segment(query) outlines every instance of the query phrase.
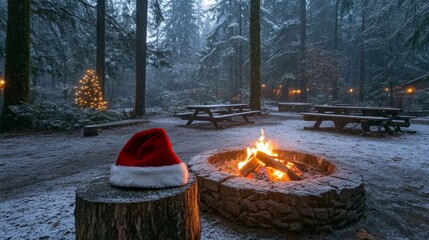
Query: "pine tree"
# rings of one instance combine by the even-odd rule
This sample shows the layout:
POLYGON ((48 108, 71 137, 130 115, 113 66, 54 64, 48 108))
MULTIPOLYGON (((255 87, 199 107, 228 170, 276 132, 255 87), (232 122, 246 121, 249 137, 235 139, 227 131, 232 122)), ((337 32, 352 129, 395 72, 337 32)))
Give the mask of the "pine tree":
POLYGON ((99 80, 95 73, 94 69, 88 69, 84 77, 79 81, 79 85, 76 90, 75 95, 75 104, 82 108, 92 108, 98 110, 105 110, 107 107, 107 103, 104 99, 99 82, 99 80))

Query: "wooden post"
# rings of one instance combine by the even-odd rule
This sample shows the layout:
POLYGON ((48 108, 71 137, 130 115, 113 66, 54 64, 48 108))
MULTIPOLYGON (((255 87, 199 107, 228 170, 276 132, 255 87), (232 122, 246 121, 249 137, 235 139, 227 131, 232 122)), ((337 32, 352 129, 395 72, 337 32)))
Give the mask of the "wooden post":
POLYGON ((158 189, 117 188, 110 185, 108 178, 95 180, 79 187, 76 192, 75 224, 76 228, 76 239, 196 239, 201 239, 201 233, 197 182, 194 175, 190 173, 188 184, 181 187, 158 189))

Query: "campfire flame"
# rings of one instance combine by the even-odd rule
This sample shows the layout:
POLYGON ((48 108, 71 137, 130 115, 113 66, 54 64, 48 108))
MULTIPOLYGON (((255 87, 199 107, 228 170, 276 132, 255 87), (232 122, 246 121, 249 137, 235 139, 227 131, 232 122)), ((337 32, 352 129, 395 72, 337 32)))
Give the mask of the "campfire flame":
MULTIPOLYGON (((258 140, 255 144, 255 147, 251 148, 247 147, 247 155, 246 159, 238 163, 238 170, 242 169, 248 162, 256 156, 258 152, 262 152, 266 154, 282 164, 294 172, 299 176, 301 176, 300 170, 292 163, 278 158, 278 154, 274 153, 273 149, 274 145, 271 140, 265 141, 265 134, 263 129, 261 127, 261 135, 258 140)), ((290 181, 289 176, 281 171, 267 166, 262 162, 258 160, 261 166, 264 166, 269 179, 272 181, 290 181)))

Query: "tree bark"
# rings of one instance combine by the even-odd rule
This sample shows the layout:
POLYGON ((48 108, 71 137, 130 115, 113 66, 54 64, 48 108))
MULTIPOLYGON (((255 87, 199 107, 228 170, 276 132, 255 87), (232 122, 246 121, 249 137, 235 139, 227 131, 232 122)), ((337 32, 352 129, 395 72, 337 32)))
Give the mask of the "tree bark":
POLYGON ((261 72, 260 67, 261 63, 260 36, 260 0, 251 0, 250 3, 250 98, 249 107, 253 110, 261 110, 261 104, 260 100, 261 96, 261 72))
MULTIPOLYGON (((301 42, 300 47, 301 62, 300 66, 301 90, 301 98, 302 102, 306 102, 307 100, 307 90, 306 92, 307 87, 306 72, 306 63, 305 65, 306 57, 306 21, 307 23, 306 14, 306 0, 301 0, 300 11, 301 12, 300 17, 301 24, 300 25, 301 28, 300 33, 300 38, 301 42)), ((299 94, 295 94, 296 97, 299 94)))
POLYGON ((105 98, 106 94, 104 93, 106 92, 105 85, 105 10, 106 0, 97 0, 97 45, 96 68, 96 76, 97 74, 99 80, 103 98, 105 98))
MULTIPOLYGON (((240 41, 240 43, 238 43, 238 65, 237 63, 238 68, 237 71, 238 75, 235 92, 235 96, 238 97, 239 93, 239 89, 241 88, 242 82, 242 77, 243 69, 242 71, 243 65, 243 45, 240 41)), ((241 38, 243 33, 242 28, 242 24, 243 26, 242 19, 242 2, 243 1, 239 0, 238 7, 239 5, 239 35, 241 38)), ((240 99, 241 101, 241 96, 240 99)))
POLYGON ((335 4, 334 25, 334 39, 333 50, 336 51, 337 51, 338 47, 338 27, 339 19, 338 21, 339 13, 339 1, 341 0, 336 0, 335 4))
POLYGON ((187 185, 181 187, 157 189, 117 188, 110 185, 108 178, 95 180, 79 187, 76 192, 75 224, 76 228, 76 239, 200 239, 201 235, 201 230, 199 213, 198 188, 195 176, 190 174, 189 181, 187 185))
POLYGON ((6 46, 5 53, 6 57, 5 62, 5 73, 4 104, 1 121, 2 123, 1 129, 6 130, 8 129, 6 117, 11 113, 9 106, 18 104, 29 101, 30 61, 30 18, 31 0, 8 0, 8 13, 6 39, 6 46))
POLYGON ((366 21, 365 17, 366 1, 368 0, 363 0, 362 2, 361 25, 361 29, 359 37, 360 47, 360 68, 359 89, 359 102, 362 103, 364 102, 365 94, 365 51, 364 40, 365 22, 366 21))
POLYGON ((134 114, 137 116, 143 116, 145 113, 145 100, 146 78, 146 60, 147 50, 146 46, 147 36, 147 28, 148 6, 148 0, 136 0, 136 13, 137 17, 136 28, 136 93, 134 109, 134 114))

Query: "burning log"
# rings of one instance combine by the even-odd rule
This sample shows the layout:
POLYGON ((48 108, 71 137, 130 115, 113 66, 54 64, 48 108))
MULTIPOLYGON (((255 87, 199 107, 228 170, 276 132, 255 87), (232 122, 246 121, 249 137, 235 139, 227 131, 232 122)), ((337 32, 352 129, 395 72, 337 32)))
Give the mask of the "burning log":
POLYGON ((282 172, 288 175, 289 179, 293 180, 294 181, 301 180, 301 177, 284 165, 270 156, 260 151, 258 151, 255 156, 258 160, 262 162, 267 166, 273 168, 282 172))
POLYGON ((259 168, 263 165, 259 160, 253 157, 239 170, 239 171, 241 175, 245 177, 249 175, 251 173, 259 168))

